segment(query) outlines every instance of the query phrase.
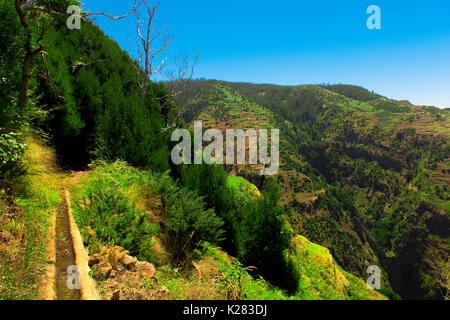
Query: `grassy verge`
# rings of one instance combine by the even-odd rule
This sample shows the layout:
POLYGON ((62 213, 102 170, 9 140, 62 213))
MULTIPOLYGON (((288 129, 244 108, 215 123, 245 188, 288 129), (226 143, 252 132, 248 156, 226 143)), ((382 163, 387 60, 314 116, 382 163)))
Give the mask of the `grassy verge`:
POLYGON ((5 300, 40 299, 40 285, 47 262, 48 255, 46 250, 48 241, 47 235, 52 211, 56 208, 60 201, 60 189, 63 179, 63 174, 57 169, 55 153, 40 143, 37 139, 28 138, 27 142, 28 148, 23 160, 29 171, 17 184, 17 190, 13 196, 0 195, 0 299, 5 300))

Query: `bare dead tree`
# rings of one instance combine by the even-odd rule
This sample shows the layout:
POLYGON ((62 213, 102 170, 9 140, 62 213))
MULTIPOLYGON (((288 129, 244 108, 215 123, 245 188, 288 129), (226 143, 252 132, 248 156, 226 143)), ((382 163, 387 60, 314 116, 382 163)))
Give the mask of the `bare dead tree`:
POLYGON ((149 83, 154 75, 164 72, 165 76, 163 77, 170 85, 170 93, 158 98, 160 105, 161 116, 165 119, 166 124, 162 131, 167 132, 176 126, 183 112, 182 108, 178 110, 178 114, 171 116, 171 106, 175 104, 176 96, 182 92, 185 85, 192 79, 195 67, 199 59, 198 54, 192 62, 189 56, 179 59, 169 60, 169 57, 164 55, 169 45, 174 39, 168 35, 168 27, 162 27, 158 28, 154 26, 157 12, 161 3, 157 2, 152 6, 151 0, 144 0, 143 6, 146 12, 143 17, 139 11, 135 12, 137 22, 136 27, 138 40, 136 42, 137 56, 136 60, 137 78, 138 86, 141 90, 141 100, 145 101, 149 83))
MULTIPOLYGON (((144 0, 134 0, 134 4, 131 10, 127 14, 120 16, 116 16, 108 14, 104 12, 91 12, 89 11, 80 13, 80 18, 86 22, 92 23, 94 21, 88 17, 95 16, 104 16, 112 20, 117 21, 126 18, 138 10, 141 5, 143 4, 144 0)), ((21 3, 20 7, 23 12, 28 11, 40 11, 48 14, 54 16, 68 16, 69 14, 65 12, 59 12, 46 7, 40 6, 33 6, 39 0, 16 0, 16 11, 17 9, 17 3, 21 3)))
POLYGON ((166 115, 166 126, 161 130, 164 132, 168 132, 176 127, 179 119, 180 119, 184 112, 184 108, 180 106, 176 115, 170 120, 170 105, 176 104, 176 97, 182 93, 192 80, 194 73, 200 57, 200 53, 196 53, 192 62, 189 55, 175 61, 175 70, 168 70, 166 77, 169 85, 170 93, 162 98, 160 98, 161 108, 162 112, 166 115))
POLYGON ((168 27, 160 28, 154 28, 154 19, 159 6, 159 1, 155 5, 151 5, 149 0, 144 0, 147 13, 147 17, 142 17, 138 11, 135 11, 137 22, 137 33, 139 40, 137 41, 138 59, 137 59, 140 70, 138 70, 138 85, 142 90, 141 98, 143 102, 146 96, 148 85, 152 76, 161 72, 170 65, 168 57, 160 57, 164 54, 169 45, 173 41, 173 37, 167 36, 168 32, 168 27), (157 48, 153 45, 159 40, 163 41, 157 48), (143 79, 139 76, 143 70, 143 79), (145 31, 143 28, 145 24, 147 25, 145 31), (161 58, 161 61, 157 62, 161 58))
MULTIPOLYGON (((69 14, 65 12, 59 12, 45 6, 39 6, 35 4, 39 1, 37 0, 15 0, 15 8, 23 28, 28 32, 28 40, 25 46, 25 55, 22 68, 21 90, 19 100, 19 105, 23 108, 29 100, 28 93, 29 80, 31 76, 31 63, 34 56, 40 54, 48 75, 49 74, 49 70, 45 62, 45 55, 47 54, 44 50, 45 46, 41 43, 44 38, 46 32, 55 24, 57 16, 69 16, 69 14), (35 30, 38 30, 38 38, 33 44, 31 40, 35 30), (42 21, 46 18, 50 18, 51 22, 47 26, 42 26, 42 21), (38 12, 45 14, 45 17, 37 15, 38 12)), ((113 16, 103 12, 84 12, 80 14, 80 19, 91 24, 95 19, 89 18, 93 16, 104 16, 115 21, 123 19, 136 12, 142 4, 144 0, 134 0, 134 6, 128 13, 122 16, 113 16)))
POLYGON ((169 70, 166 74, 166 79, 170 84, 170 88, 172 89, 174 97, 180 95, 184 90, 186 86, 192 79, 197 65, 200 57, 200 53, 196 53, 192 62, 189 54, 180 59, 177 59, 175 63, 176 68, 173 70, 169 70))

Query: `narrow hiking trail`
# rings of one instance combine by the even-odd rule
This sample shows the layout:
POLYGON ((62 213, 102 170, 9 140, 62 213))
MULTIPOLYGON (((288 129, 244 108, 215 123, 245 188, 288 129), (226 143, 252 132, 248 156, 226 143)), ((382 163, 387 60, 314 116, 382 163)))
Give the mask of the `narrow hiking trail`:
MULTIPOLYGON (((30 234, 34 239, 29 240, 28 250, 34 259, 28 269, 34 270, 32 277, 26 274, 23 262, 19 262, 9 271, 20 285, 20 281, 27 282, 33 281, 36 285, 34 291, 28 288, 29 295, 26 299, 57 300, 96 300, 100 299, 94 280, 89 277, 88 254, 83 242, 79 229, 74 219, 71 207, 71 197, 68 189, 78 182, 80 177, 86 173, 65 170, 60 167, 55 151, 42 143, 38 138, 28 137, 26 141, 28 148, 24 157, 28 167, 27 182, 27 194, 22 201, 23 213, 17 220, 16 224, 21 227, 16 233, 24 239, 31 230, 37 233, 36 235, 30 234)), ((23 294, 19 286, 10 289, 11 293, 19 296, 23 294)), ((0 245, 4 242, 2 236, 3 226, 0 226, 0 245)), ((25 257, 25 248, 19 253, 25 257)), ((10 248, 6 248, 8 253, 14 251, 10 248)), ((21 244, 19 248, 26 246, 21 244)), ((0 282, 0 286, 4 283, 0 282)))
POLYGON ((56 268, 55 283, 55 288, 56 300, 81 300, 81 294, 80 289, 75 289, 68 285, 69 273, 68 274, 69 267, 77 265, 70 227, 70 222, 67 204, 64 198, 64 189, 61 188, 62 200, 60 205, 56 214, 55 237, 55 241, 56 259, 55 264, 56 268))

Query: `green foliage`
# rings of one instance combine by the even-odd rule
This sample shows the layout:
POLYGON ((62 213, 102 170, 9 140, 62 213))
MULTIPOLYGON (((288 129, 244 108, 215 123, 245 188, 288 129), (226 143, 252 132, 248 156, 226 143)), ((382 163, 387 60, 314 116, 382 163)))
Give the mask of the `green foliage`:
POLYGON ((340 94, 353 99, 361 101, 366 101, 379 98, 380 96, 361 87, 349 85, 325 85, 322 87, 329 90, 340 94))
POLYGON ((385 298, 372 290, 367 288, 365 281, 350 274, 342 269, 334 260, 328 249, 308 241, 305 237, 297 236, 292 240, 292 245, 289 249, 285 251, 286 259, 291 263, 294 275, 297 277, 297 289, 295 293, 295 298, 305 300, 358 300, 381 299, 385 298))
MULTIPOLYGON (((252 268, 246 268, 237 260, 230 257, 219 249, 208 243, 202 242, 199 254, 202 258, 212 257, 216 260, 215 267, 220 271, 221 275, 219 279, 217 279, 217 283, 226 293, 228 299, 251 300, 279 300, 288 298, 283 291, 271 285, 261 277, 252 277, 249 272, 252 268)), ((296 279, 290 279, 294 281, 296 279)))
POLYGON ((281 195, 275 181, 267 186, 262 198, 257 200, 256 203, 252 202, 241 212, 241 219, 240 230, 236 234, 239 243, 238 256, 245 264, 258 267, 258 273, 266 279, 277 285, 288 288, 290 283, 294 279, 291 274, 282 253, 285 249, 289 247, 292 234, 285 226, 285 210, 277 204, 281 195), (279 274, 282 269, 283 277, 279 274))
POLYGON ((24 153, 27 146, 23 141, 23 137, 17 134, 13 133, 8 133, 4 134, 0 134, 0 189, 4 189, 8 191, 13 187, 15 183, 19 178, 24 176, 27 172, 26 166, 21 162, 24 153))
POLYGON ((85 242, 95 246, 97 240, 102 243, 116 245, 123 247, 139 258, 150 261, 152 258, 150 250, 153 244, 152 238, 156 233, 158 229, 157 225, 150 224, 147 218, 146 213, 136 208, 134 203, 130 203, 129 199, 118 191, 94 189, 88 191, 85 197, 82 201, 76 203, 77 221, 82 229, 85 242))
POLYGON ((217 244, 223 239, 223 232, 222 227, 224 223, 221 219, 217 217, 212 209, 205 210, 203 200, 197 196, 196 192, 188 190, 187 188, 175 188, 169 192, 165 192, 163 198, 165 206, 170 213, 167 225, 169 232, 168 234, 170 241, 172 255, 175 261, 179 260, 197 246, 200 241, 205 241, 217 244))
POLYGON ((391 289, 387 288, 383 288, 375 290, 385 296, 391 300, 402 300, 401 296, 396 293, 391 289))
POLYGON ((251 265, 257 267, 257 273, 276 285, 288 287, 289 271, 282 255, 283 250, 288 247, 292 235, 285 229, 285 210, 278 204, 280 193, 274 181, 268 185, 262 197, 256 198, 247 191, 237 190, 235 184, 227 184, 227 176, 223 169, 216 165, 196 165, 183 168, 181 180, 183 184, 194 190, 198 190, 199 194, 204 197, 208 208, 214 208, 217 215, 225 221, 225 236, 224 247, 246 265, 251 265))
POLYGON ((0 4, 0 42, 0 189, 10 190, 18 179, 26 174, 26 168, 21 161, 26 146, 23 142, 24 137, 19 133, 24 125, 24 118, 25 110, 20 109, 17 103, 17 99, 20 88, 21 70, 21 65, 23 61, 24 47, 26 40, 26 36, 20 25, 18 17, 16 13, 13 1, 2 1, 0 4))
POLYGON ((405 109, 398 106, 400 105, 397 104, 392 102, 386 101, 382 101, 375 104, 375 106, 380 110, 381 110, 392 113, 400 113, 405 112, 405 109))
MULTIPOLYGON (((366 261, 382 266, 397 275, 414 274, 412 282, 404 280, 393 283, 394 289, 406 297, 424 297, 422 281, 434 278, 434 287, 439 285, 431 270, 424 261, 436 244, 444 241, 442 228, 432 227, 435 220, 448 210, 448 190, 444 189, 448 165, 448 131, 444 125, 448 120, 447 112, 430 107, 416 107, 405 101, 390 100, 359 87, 342 85, 330 86, 283 86, 202 80, 194 81, 178 99, 179 104, 185 108, 187 122, 199 117, 211 124, 226 120, 228 126, 240 126, 233 122, 233 115, 247 110, 246 100, 267 110, 268 123, 281 131, 281 170, 278 182, 283 188, 283 201, 289 214, 289 221, 297 232, 322 245, 328 247, 339 264, 356 275, 360 275, 366 261), (384 263, 386 254, 395 262, 384 263), (420 254, 415 254, 413 248, 421 246, 420 254), (429 276, 419 277, 418 269, 429 276), (231 112, 227 118, 222 109, 231 112), (421 239, 420 244, 414 242, 417 237, 421 239), (412 260, 417 267, 410 267, 412 260), (305 177, 298 180, 297 174, 305 177)), ((241 234, 246 215, 241 211, 253 212, 252 206, 238 194, 219 184, 214 190, 223 190, 224 197, 209 196, 212 191, 199 192, 207 198, 217 200, 208 202, 226 222, 227 235, 223 245, 229 252, 243 260, 243 255, 239 255, 240 248, 245 246, 236 234, 241 234)), ((208 189, 209 180, 208 174, 197 180, 206 182, 203 186, 200 182, 194 185, 208 189)), ((256 182, 252 169, 238 169, 256 182)), ((257 120, 251 120, 249 126, 257 124, 257 120)))
POLYGON ((150 82, 145 100, 141 99, 142 89, 137 85, 138 71, 136 64, 126 52, 122 50, 116 42, 109 38, 96 26, 82 23, 81 30, 69 31, 61 20, 56 26, 47 32, 44 41, 48 46, 47 64, 50 71, 50 78, 42 67, 38 73, 39 84, 35 94, 39 97, 38 106, 47 113, 47 120, 40 123, 43 130, 51 132, 58 152, 62 157, 63 163, 74 168, 84 168, 94 156, 106 160, 122 159, 136 166, 147 167, 163 172, 169 168, 168 138, 171 133, 162 134, 162 128, 173 121, 175 106, 166 98, 171 95, 164 83, 154 83, 150 82))
MULTIPOLYGON (((147 255, 152 236, 164 237, 164 242, 169 246, 169 252, 172 262, 176 264, 189 256, 190 251, 196 248, 200 240, 218 244, 222 238, 222 220, 216 216, 213 210, 206 208, 202 198, 198 196, 196 192, 184 188, 180 188, 167 173, 160 174, 150 171, 133 168, 119 161, 113 164, 98 162, 92 165, 93 169, 82 183, 82 187, 76 187, 72 191, 78 203, 75 209, 75 216, 80 225, 91 228, 96 232, 100 232, 99 239, 103 242, 111 242, 124 247, 131 252, 138 251, 143 257, 152 258, 147 255), (167 219, 161 216, 156 218, 164 220, 163 234, 157 234, 154 226, 148 225, 148 212, 136 209, 135 202, 143 203, 155 198, 160 199, 163 211, 167 213, 167 219), (98 217, 94 221, 93 216, 98 217)), ((86 239, 90 239, 89 230, 85 227, 82 232, 86 239)))
POLYGON ((26 144, 22 142, 24 140, 18 134, 12 133, 7 133, 5 134, 0 134, 0 168, 5 165, 15 162, 19 161, 22 157, 26 148, 26 144))
POLYGON ((20 24, 13 2, 9 0, 0 2, 0 34, 2 35, 0 38, 0 128, 5 128, 6 131, 16 130, 22 123, 23 110, 19 110, 17 103, 17 99, 20 88, 21 70, 21 66, 23 62, 24 52, 24 48, 26 41, 26 36, 20 24))

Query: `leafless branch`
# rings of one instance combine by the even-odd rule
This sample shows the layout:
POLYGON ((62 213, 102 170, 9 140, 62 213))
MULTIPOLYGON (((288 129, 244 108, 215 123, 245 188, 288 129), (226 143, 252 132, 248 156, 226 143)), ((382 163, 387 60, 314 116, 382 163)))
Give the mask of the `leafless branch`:
POLYGON ((82 19, 85 20, 90 16, 99 16, 99 15, 107 17, 112 20, 117 21, 126 18, 132 14, 137 12, 138 10, 144 2, 146 0, 134 0, 134 5, 132 9, 126 14, 121 16, 115 16, 108 14, 104 12, 96 12, 92 13, 88 12, 84 13, 81 14, 82 19))
POLYGON ((148 17, 146 33, 142 31, 146 21, 141 16, 139 12, 136 12, 137 23, 136 28, 138 38, 137 45, 137 50, 138 56, 136 60, 140 68, 138 71, 138 84, 142 91, 142 101, 144 101, 148 84, 152 76, 166 70, 166 76, 170 83, 170 93, 158 98, 160 103, 161 113, 166 122, 166 126, 161 131, 167 132, 176 127, 180 118, 184 111, 183 109, 179 109, 176 115, 172 117, 170 105, 175 105, 176 96, 183 91, 183 86, 193 78, 194 71, 199 59, 199 55, 197 54, 192 64, 189 56, 170 62, 167 57, 163 57, 157 66, 155 63, 167 49, 168 46, 173 39, 168 36, 159 47, 154 48, 152 44, 168 32, 167 28, 157 29, 153 29, 154 18, 159 7, 159 3, 150 7, 149 0, 145 0, 145 5, 147 9, 148 17), (170 65, 174 65, 176 69, 172 70, 167 69, 170 65), (143 78, 141 81, 141 73, 143 73, 143 78))
MULTIPOLYGON (((104 16, 112 20, 117 21, 126 18, 137 11, 140 7, 143 4, 144 0, 134 0, 134 4, 131 10, 127 14, 120 16, 116 16, 108 14, 104 12, 81 12, 80 17, 83 21, 91 23, 93 22, 93 19, 89 19, 89 17, 94 16, 104 16)), ((69 16, 70 14, 63 12, 59 12, 45 7, 37 6, 32 6, 37 0, 28 0, 25 4, 21 5, 23 1, 19 0, 15 0, 16 2, 16 11, 19 4, 20 10, 24 15, 26 11, 38 11, 43 12, 49 14, 53 16, 69 16)))
POLYGON ((30 53, 34 56, 35 55, 42 52, 44 48, 44 45, 41 44, 41 40, 42 41, 44 37, 46 32, 55 24, 56 20, 54 18, 51 23, 46 27, 42 28, 39 37, 36 42, 39 46, 38 48, 31 52, 33 53, 30 53))
MULTIPOLYGON (((182 93, 187 85, 191 81, 194 74, 195 68, 197 65, 200 57, 200 53, 197 53, 192 63, 190 61, 190 57, 187 55, 176 63, 177 68, 167 73, 167 77, 169 81, 170 85, 170 96, 167 95, 159 99, 162 102, 161 107, 162 109, 167 108, 170 103, 176 103, 176 97, 182 93)), ((177 126, 179 120, 184 112, 184 107, 179 107, 178 113, 172 120, 168 122, 166 127, 162 129, 162 133, 168 132, 173 129, 177 126)))
POLYGON ((168 28, 157 29, 153 29, 154 19, 160 4, 158 1, 155 5, 151 5, 149 0, 144 0, 147 16, 145 17, 141 16, 140 12, 135 11, 135 15, 137 20, 136 29, 138 40, 136 44, 138 53, 137 61, 141 70, 138 70, 138 84, 142 91, 141 98, 143 102, 146 96, 148 84, 152 76, 161 72, 170 65, 169 59, 167 57, 163 57, 157 65, 156 62, 168 48, 169 44, 173 41, 173 37, 166 37, 158 47, 154 47, 155 42, 168 33, 168 28), (141 81, 141 72, 145 73, 141 81), (143 30, 145 23, 147 28, 143 30), (146 19, 148 20, 146 24, 146 19))
POLYGON ((25 13, 23 10, 22 4, 22 0, 15 0, 15 4, 16 12, 17 12, 22 25, 25 29, 28 29, 29 27, 28 22, 27 22, 25 17, 25 13))

